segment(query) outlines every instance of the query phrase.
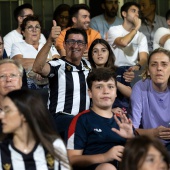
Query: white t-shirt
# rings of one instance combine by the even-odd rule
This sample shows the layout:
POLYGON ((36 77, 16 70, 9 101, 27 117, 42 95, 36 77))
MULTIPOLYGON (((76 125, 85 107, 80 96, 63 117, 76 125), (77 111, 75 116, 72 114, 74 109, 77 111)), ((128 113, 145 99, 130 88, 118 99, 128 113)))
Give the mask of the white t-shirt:
MULTIPOLYGON (((8 56, 12 55, 11 54, 12 44, 18 42, 23 42, 24 40, 22 34, 19 33, 15 30, 13 30, 10 32, 6 35, 5 35, 3 39, 4 39, 4 47, 6 51, 8 56)), ((40 42, 45 44, 46 40, 46 39, 42 33, 40 39, 39 43, 40 42)))
MULTIPOLYGON (((170 36, 170 29, 163 27, 160 28, 159 27, 155 33, 154 37, 154 41, 153 48, 154 50, 160 47, 161 47, 159 43, 160 40, 164 35, 169 34, 170 36)), ((166 50, 170 50, 170 45, 169 47, 170 40, 168 39, 165 43, 163 48, 168 49, 166 50)))
MULTIPOLYGON (((33 46, 29 44, 24 41, 22 42, 18 42, 12 45, 11 55, 10 58, 12 58, 16 55, 23 55, 23 58, 33 58, 35 59, 38 53, 44 45, 44 43, 39 43, 38 50, 36 50, 33 46)), ((58 55, 60 54, 58 53, 55 47, 51 47, 48 57, 48 59, 50 59, 53 57, 51 56, 58 55)))
POLYGON ((114 26, 109 29, 108 34, 108 42, 110 45, 114 53, 116 58, 115 65, 118 66, 131 66, 136 65, 136 64, 138 60, 138 55, 140 52, 144 52, 148 53, 148 48, 146 36, 142 33, 138 31, 137 33, 129 44, 125 47, 119 47, 113 44, 116 38, 121 37, 123 37, 129 33, 128 31, 124 29, 122 25, 118 25, 120 26, 114 26))

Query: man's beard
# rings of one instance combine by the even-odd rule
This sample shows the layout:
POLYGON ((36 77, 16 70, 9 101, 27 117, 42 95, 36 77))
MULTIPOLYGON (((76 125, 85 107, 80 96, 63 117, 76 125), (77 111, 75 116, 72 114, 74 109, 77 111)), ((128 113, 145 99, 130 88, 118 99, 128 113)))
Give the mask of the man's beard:
POLYGON ((117 16, 117 11, 112 12, 106 11, 106 15, 111 18, 115 18, 113 17, 117 16))

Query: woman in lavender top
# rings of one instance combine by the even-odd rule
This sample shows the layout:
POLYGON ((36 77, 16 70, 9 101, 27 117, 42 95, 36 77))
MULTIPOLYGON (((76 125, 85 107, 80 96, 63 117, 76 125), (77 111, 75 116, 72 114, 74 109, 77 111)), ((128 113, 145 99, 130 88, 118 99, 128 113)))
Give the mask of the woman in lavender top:
POLYGON ((167 147, 170 152, 170 95, 170 52, 164 49, 158 48, 152 52, 149 56, 148 61, 148 66, 143 76, 143 80, 141 80, 135 84, 132 90, 131 100, 132 112, 131 116, 134 126, 137 130, 140 135, 143 134, 157 137, 163 140, 167 147))

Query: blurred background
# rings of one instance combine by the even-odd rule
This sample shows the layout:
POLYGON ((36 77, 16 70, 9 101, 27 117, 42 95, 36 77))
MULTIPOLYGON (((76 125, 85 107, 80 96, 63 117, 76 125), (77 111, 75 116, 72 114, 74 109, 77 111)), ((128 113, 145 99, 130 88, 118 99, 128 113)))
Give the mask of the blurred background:
MULTIPOLYGON (((101 0, 0 0, 0 29, 3 36, 7 34, 9 32, 17 27, 17 24, 13 16, 13 12, 16 7, 24 3, 28 3, 32 4, 35 15, 39 15, 42 21, 43 29, 48 30, 48 31, 51 29, 53 12, 58 5, 64 3, 71 5, 78 3, 85 3, 90 6, 91 10, 91 17, 93 17, 102 13, 102 11, 100 5, 101 0)), ((157 14, 164 16, 167 10, 170 9, 170 0, 157 0, 157 14)), ((130 1, 134 1, 139 2, 136 0, 119 0, 119 9, 123 3, 126 2, 130 1)))

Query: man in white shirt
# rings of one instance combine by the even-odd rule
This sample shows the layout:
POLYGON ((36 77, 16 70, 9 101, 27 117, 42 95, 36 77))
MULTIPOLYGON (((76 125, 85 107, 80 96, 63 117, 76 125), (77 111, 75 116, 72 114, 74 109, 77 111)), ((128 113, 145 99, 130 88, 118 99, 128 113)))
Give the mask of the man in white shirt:
POLYGON ((156 49, 160 47, 161 47, 167 50, 170 50, 170 11, 169 9, 166 13, 166 21, 168 25, 169 28, 162 27, 158 28, 156 32, 155 31, 154 40, 154 44, 153 48, 156 49))
POLYGON ((142 34, 142 33, 138 31, 141 25, 141 21, 139 18, 139 13, 140 7, 137 3, 133 2, 126 2, 121 8, 121 13, 123 20, 123 24, 118 26, 114 26, 109 29, 108 36, 108 41, 112 48, 116 58, 115 65, 119 66, 118 67, 122 66, 126 66, 127 68, 131 67, 131 69, 136 71, 141 69, 142 66, 145 65, 146 61, 147 61, 148 49, 146 36, 142 34))
MULTIPOLYGON (((14 10, 14 17, 15 19, 18 23, 18 27, 14 30, 13 30, 6 35, 5 34, 4 41, 4 47, 7 53, 7 56, 10 56, 11 54, 12 44, 16 42, 20 42, 24 41, 23 37, 21 33, 21 30, 20 25, 21 25, 23 20, 29 15, 33 15, 34 13, 32 7, 32 5, 27 3, 24 4, 19 6, 14 10)), ((46 41, 46 40, 43 34, 41 34, 40 41, 41 42, 45 43, 46 41)))

